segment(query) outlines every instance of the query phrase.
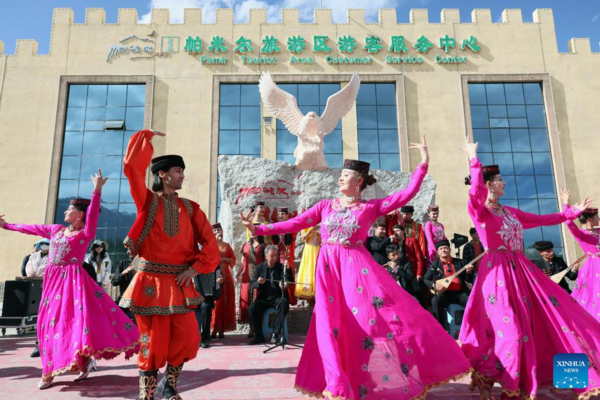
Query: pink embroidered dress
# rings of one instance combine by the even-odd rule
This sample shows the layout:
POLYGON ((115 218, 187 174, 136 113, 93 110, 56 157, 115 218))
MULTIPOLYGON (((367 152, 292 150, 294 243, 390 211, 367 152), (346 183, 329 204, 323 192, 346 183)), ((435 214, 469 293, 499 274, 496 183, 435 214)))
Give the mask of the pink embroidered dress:
POLYGON ((588 232, 587 230, 581 229, 572 221, 567 221, 566 224, 582 249, 588 255, 578 272, 577 282, 571 295, 587 312, 600 321, 600 236, 595 232, 588 232))
POLYGON ((363 245, 370 227, 375 220, 404 205, 416 195, 427 172, 427 164, 420 164, 415 171, 408 187, 383 199, 364 201, 349 207, 342 207, 339 200, 323 200, 307 211, 288 221, 256 227, 257 235, 269 235, 298 231, 321 223, 322 247, 317 259, 315 308, 296 376, 296 389, 311 396, 325 396, 331 399, 408 399, 423 398, 429 389, 469 372, 469 365, 457 344, 444 330, 439 323, 406 292, 393 279, 372 257, 363 245))
POLYGON ((40 355, 41 355, 43 380, 66 372, 83 370, 90 356, 96 359, 111 359, 124 352, 127 359, 138 351, 138 329, 110 297, 98 285, 81 266, 89 244, 95 236, 100 206, 100 192, 94 191, 90 205, 87 210, 85 229, 66 236, 64 225, 37 225, 5 224, 5 229, 51 239, 47 265, 43 280, 43 290, 37 325, 40 355))
POLYGON ((464 314, 459 340, 462 344, 462 349, 475 370, 474 378, 489 389, 496 382, 500 384, 504 395, 534 399, 539 388, 550 387, 553 382, 553 357, 558 353, 585 353, 594 367, 589 369, 589 386, 585 389, 572 389, 576 397, 583 399, 600 392, 600 377, 596 366, 600 365, 598 350, 600 346, 600 323, 590 316, 558 285, 551 280, 523 254, 523 229, 559 224, 569 219, 574 219, 580 212, 573 208, 561 213, 542 215, 531 214, 511 207, 502 206, 498 209, 486 207, 487 191, 483 179, 480 162, 476 158, 471 161, 470 168, 472 180, 469 194, 468 209, 486 252, 481 261, 478 274, 464 314))
POLYGON ((428 253, 428 257, 431 262, 435 261, 438 257, 435 245, 436 242, 446 239, 445 230, 444 225, 438 222, 427 221, 424 228, 427 241, 428 253))

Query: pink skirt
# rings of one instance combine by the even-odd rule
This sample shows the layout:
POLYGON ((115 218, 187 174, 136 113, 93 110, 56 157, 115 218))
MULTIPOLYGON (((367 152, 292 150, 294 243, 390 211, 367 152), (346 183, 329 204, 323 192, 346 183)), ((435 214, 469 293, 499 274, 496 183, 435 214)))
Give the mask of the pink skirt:
POLYGON ((43 369, 43 378, 47 379, 65 372, 82 370, 92 356, 96 360, 114 358, 121 353, 125 353, 125 359, 129 358, 138 351, 139 330, 118 306, 87 273, 80 265, 70 265, 62 266, 50 265, 45 269, 42 298, 38 316, 38 333, 39 347, 43 369))
MULTIPOLYGON (((475 370, 475 378, 487 388, 498 382, 508 396, 534 398, 539 388, 553 387, 553 356, 558 353, 587 353, 591 365, 600 365, 600 323, 591 316, 562 288, 550 279, 522 254, 506 253, 489 253, 482 258, 476 280, 464 316, 459 339, 465 354, 475 370)), ((600 376, 595 368, 589 368, 589 384, 587 389, 572 389, 574 395, 580 399, 600 393, 600 376)))
POLYGON ((470 367, 458 345, 434 318, 395 281, 382 266, 376 263, 364 248, 346 248, 328 245, 321 248, 317 263, 315 308, 296 376, 296 389, 305 394, 340 399, 408 399, 423 398, 429 389, 469 373, 470 367))

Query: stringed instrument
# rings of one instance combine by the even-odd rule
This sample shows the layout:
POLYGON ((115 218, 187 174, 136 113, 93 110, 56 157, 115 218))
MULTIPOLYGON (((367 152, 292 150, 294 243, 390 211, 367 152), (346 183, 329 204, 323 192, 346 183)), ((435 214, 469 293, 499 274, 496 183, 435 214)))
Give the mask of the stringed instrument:
MULTIPOLYGON (((450 276, 440 279, 435 282, 435 286, 441 285, 446 289, 449 287, 453 280, 455 278, 461 273, 467 269, 467 267, 471 266, 486 254, 486 252, 482 252, 482 253, 467 264, 450 276)), ((436 294, 439 292, 434 288, 430 288, 431 294, 436 294)))
POLYGON ((566 275, 568 273, 576 266, 584 260, 587 256, 587 254, 584 254, 583 256, 578 259, 566 269, 558 273, 551 276, 550 277, 555 283, 559 284, 566 275))

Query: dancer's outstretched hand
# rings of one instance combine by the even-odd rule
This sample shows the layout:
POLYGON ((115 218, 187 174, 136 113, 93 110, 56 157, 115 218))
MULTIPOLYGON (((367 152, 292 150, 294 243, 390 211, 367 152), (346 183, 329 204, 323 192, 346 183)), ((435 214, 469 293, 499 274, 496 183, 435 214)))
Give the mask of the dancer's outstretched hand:
POLYGON ((165 137, 166 135, 165 133, 158 131, 154 131, 156 130, 149 129, 153 134, 155 136, 165 137))
POLYGON ((569 200, 571 192, 572 191, 568 190, 566 188, 561 190, 560 195, 561 201, 563 205, 565 204, 569 204, 569 200))
POLYGON ((180 286, 186 286, 190 287, 191 283, 193 282, 193 278, 197 275, 197 272, 192 268, 190 268, 178 275, 176 279, 176 283, 180 286))
POLYGON ((576 203, 573 207, 581 211, 585 211, 586 209, 590 207, 593 202, 593 200, 592 200, 587 197, 585 197, 582 202, 578 203, 576 203))
POLYGON ((423 134, 421 143, 413 143, 412 142, 408 149, 417 149, 420 151, 421 157, 422 158, 421 162, 427 164, 429 163, 429 157, 427 145, 425 136, 423 134))
POLYGON ((5 223, 6 225, 6 222, 3 217, 6 215, 0 215, 0 228, 2 228, 3 230, 5 223))
POLYGON ((467 143, 466 143, 465 147, 461 147, 460 149, 467 153, 469 160, 471 160, 477 157, 477 155, 478 143, 473 143, 472 139, 467 139, 467 143))
POLYGON ((240 213, 240 217, 243 225, 247 228, 252 235, 255 233, 255 228, 253 222, 253 213, 251 210, 245 215, 242 213, 240 213))
POLYGON ((100 191, 108 179, 108 177, 104 178, 103 177, 100 169, 98 169, 98 172, 93 176, 91 176, 95 189, 95 190, 100 191))

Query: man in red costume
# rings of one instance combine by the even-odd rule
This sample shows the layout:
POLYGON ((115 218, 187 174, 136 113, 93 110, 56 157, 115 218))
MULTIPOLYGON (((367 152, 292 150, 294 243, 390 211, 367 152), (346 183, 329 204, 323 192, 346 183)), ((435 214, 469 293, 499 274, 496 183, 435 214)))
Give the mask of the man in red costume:
POLYGON ((386 221, 388 236, 393 236, 393 226, 397 224, 401 225, 405 227, 405 238, 414 238, 417 242, 424 256, 428 255, 427 250, 426 240, 423 228, 421 224, 413 220, 414 207, 410 205, 406 205, 400 209, 400 211, 397 210, 387 215, 386 221))
POLYGON ((183 159, 176 155, 163 156, 152 159, 153 151, 151 140, 154 136, 165 136, 164 133, 142 130, 131 137, 124 160, 124 172, 129 181, 131 191, 137 210, 137 218, 124 242, 130 254, 140 256, 139 271, 122 297, 120 306, 130 309, 135 315, 140 332, 140 349, 138 360, 140 383, 140 399, 153 399, 155 392, 165 399, 180 399, 177 390, 177 382, 184 363, 195 358, 199 347, 198 325, 193 311, 204 300, 193 286, 193 278, 199 273, 209 273, 215 271, 220 259, 218 246, 210 224, 197 203, 178 197, 176 191, 182 188, 185 165, 183 159), (146 172, 150 163, 153 176, 152 191, 146 188, 146 172), (157 386, 158 369, 167 365, 163 378, 157 386), (197 244, 202 246, 201 252, 197 244))

